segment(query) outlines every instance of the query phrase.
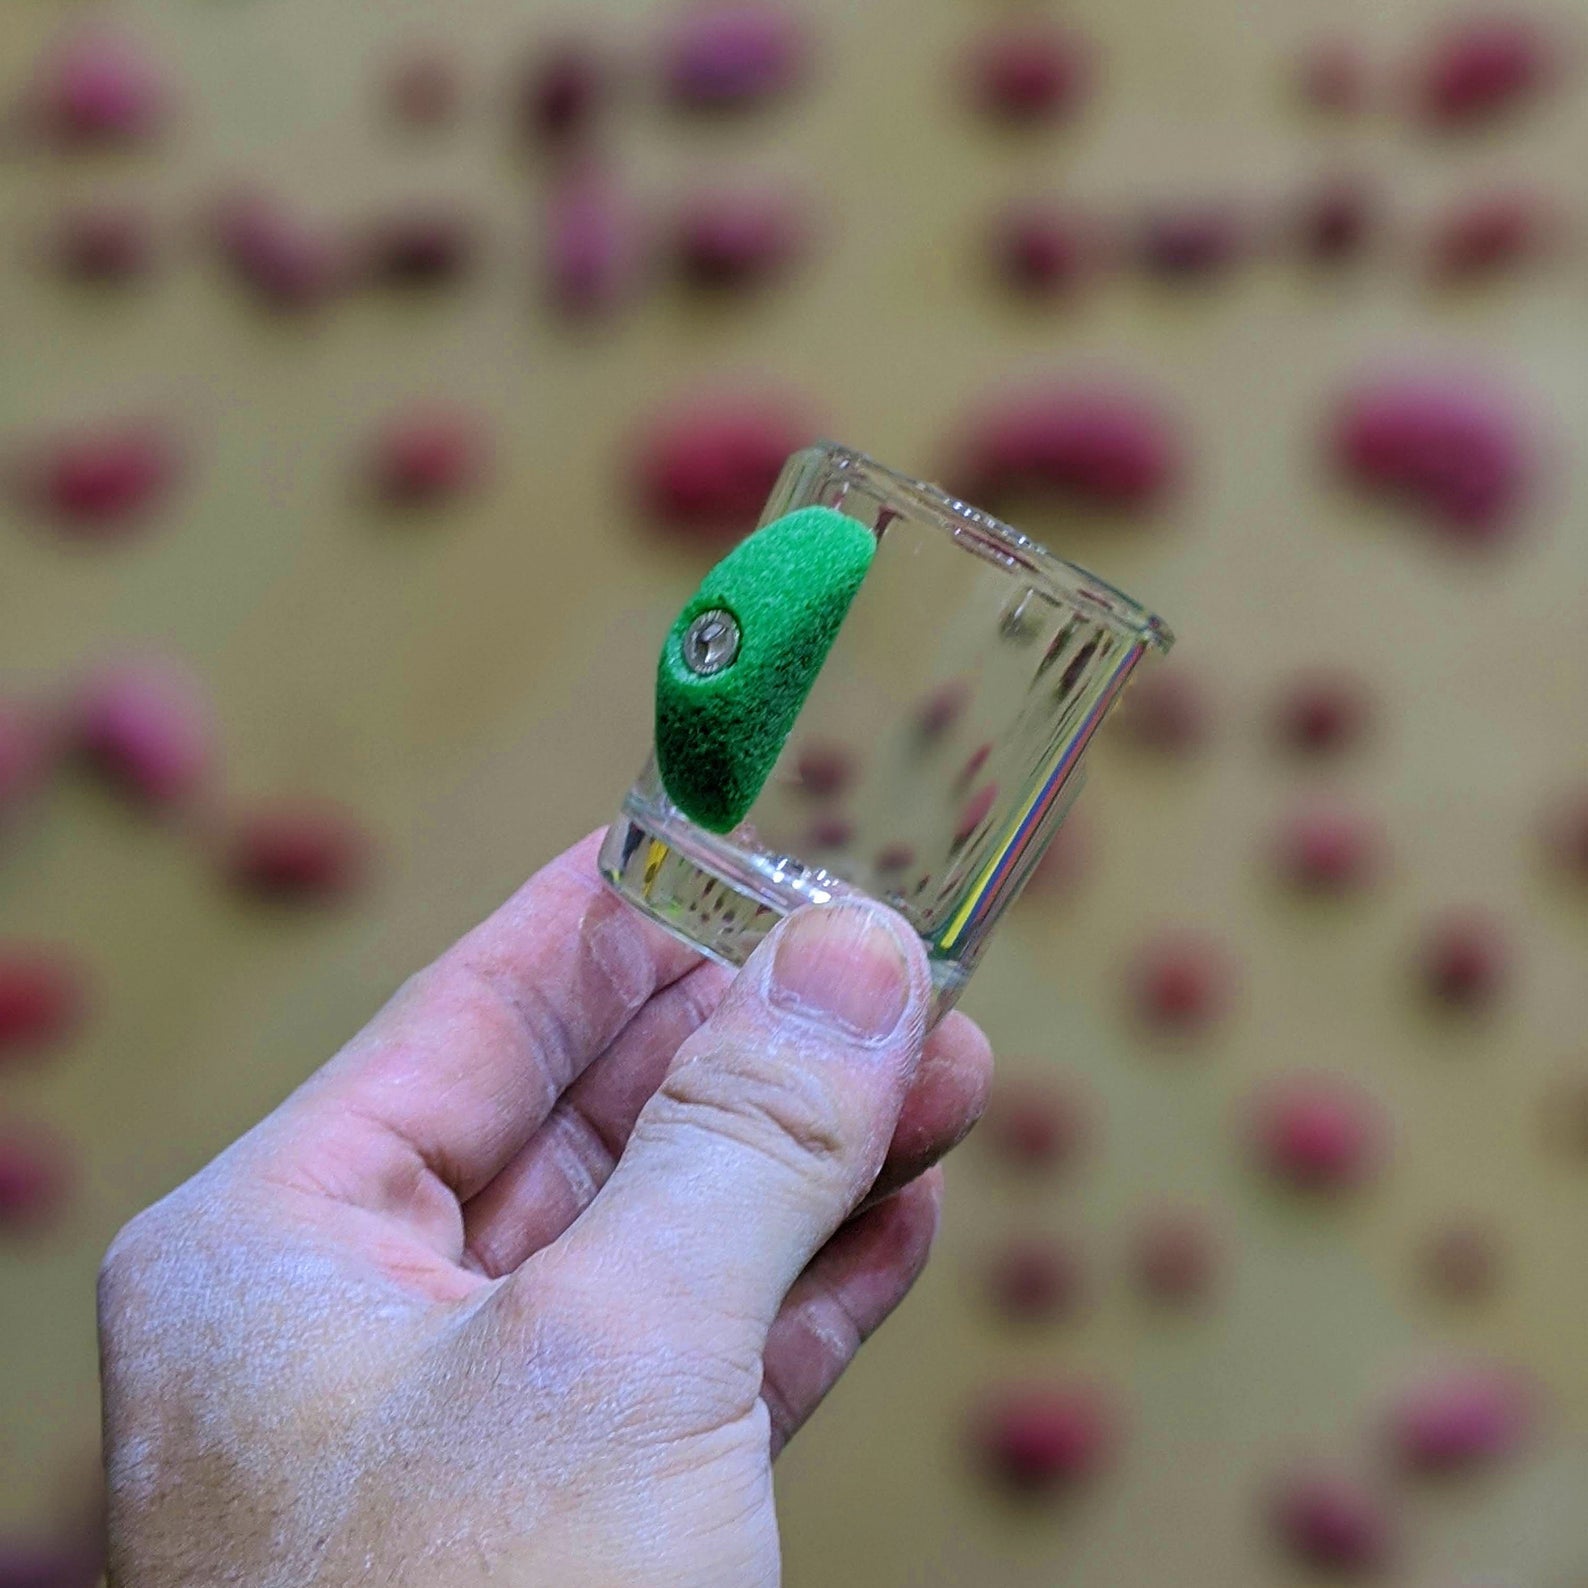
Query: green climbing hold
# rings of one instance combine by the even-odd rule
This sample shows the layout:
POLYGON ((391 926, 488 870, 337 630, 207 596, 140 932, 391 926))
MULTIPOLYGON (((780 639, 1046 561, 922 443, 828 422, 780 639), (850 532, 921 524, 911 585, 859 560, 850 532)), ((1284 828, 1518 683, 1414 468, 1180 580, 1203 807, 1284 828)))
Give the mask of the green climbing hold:
POLYGON ((876 538, 861 522, 828 507, 810 507, 794 512, 752 533, 708 573, 669 631, 660 656, 656 691, 655 744, 658 769, 669 797, 692 820, 712 832, 726 832, 744 819, 772 769, 874 556, 876 538))

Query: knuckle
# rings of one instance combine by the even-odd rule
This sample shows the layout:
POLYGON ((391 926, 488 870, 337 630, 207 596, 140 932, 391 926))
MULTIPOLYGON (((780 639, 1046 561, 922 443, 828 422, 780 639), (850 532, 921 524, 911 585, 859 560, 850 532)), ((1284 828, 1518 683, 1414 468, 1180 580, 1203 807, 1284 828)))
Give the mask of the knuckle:
POLYGON ((831 1079, 778 1053, 743 1044, 727 1044, 702 1051, 673 1070, 664 1081, 640 1125, 651 1132, 675 1133, 702 1130, 768 1157, 802 1174, 846 1167, 854 1152, 854 1132, 831 1079))

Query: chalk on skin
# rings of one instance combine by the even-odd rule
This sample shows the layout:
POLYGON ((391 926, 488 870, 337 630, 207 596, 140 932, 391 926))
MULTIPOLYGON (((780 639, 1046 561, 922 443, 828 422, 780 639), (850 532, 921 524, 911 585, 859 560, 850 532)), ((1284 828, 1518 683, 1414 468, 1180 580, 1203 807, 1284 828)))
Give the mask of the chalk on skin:
POLYGON ((1317 1471, 1290 1475, 1278 1487, 1270 1502, 1272 1523, 1280 1543, 1292 1556, 1311 1566, 1346 1575, 1363 1576, 1377 1573, 1387 1564, 1391 1551, 1393 1531, 1390 1514, 1381 1499, 1362 1483, 1338 1473, 1317 1471))
POLYGON ((963 67, 966 95, 972 107, 984 116, 1007 125, 1024 127, 1055 123, 1075 114, 1091 87, 1093 54, 1089 41, 1073 31, 1045 21, 1022 19, 998 24, 970 42, 963 67))
POLYGON ((970 1439, 974 1453, 988 1478, 1011 1494, 1028 1498, 1056 1497, 1095 1477, 1107 1465, 1119 1442, 1119 1419, 1108 1397, 1094 1384, 1060 1381, 1001 1385, 986 1391, 971 1413, 970 1439))
POLYGON ((68 539, 89 542, 108 542, 147 527, 178 482, 180 459, 177 445, 164 428, 152 422, 117 420, 85 426, 42 443, 20 468, 19 479, 24 497, 42 518, 68 539))
POLYGON ((171 812, 191 806, 207 785, 214 763, 214 730, 206 693, 195 676, 173 660, 131 659, 100 668, 78 686, 69 711, 71 742, 86 764, 114 790, 147 812, 171 812))
POLYGON ((173 105, 172 87, 152 56, 131 38, 96 26, 65 37, 39 62, 29 109, 42 137, 62 147, 130 145, 146 141, 161 130, 170 117, 173 105))
POLYGON ((663 94, 678 108, 696 111, 747 110, 788 94, 806 75, 811 55, 803 19, 795 10, 771 0, 700 0, 675 14, 660 45, 663 94))
POLYGON ((227 878, 237 890, 267 900, 301 904, 338 902, 357 890, 367 876, 373 849, 367 832, 350 813, 326 802, 283 801, 251 810, 235 820, 227 837, 222 861, 227 878))
POLYGON ((67 1041, 80 1026, 87 1002, 86 981, 83 969, 74 955, 59 946, 28 943, 0 942, 0 1062, 37 1055, 67 1041))
POLYGON ((1386 1131, 1378 1103, 1347 1077, 1322 1074, 1301 1074, 1271 1082, 1259 1092, 1250 1123, 1252 1148, 1259 1165, 1274 1179, 1294 1189, 1318 1194, 1343 1192, 1364 1184, 1379 1169, 1386 1150, 1386 1131))

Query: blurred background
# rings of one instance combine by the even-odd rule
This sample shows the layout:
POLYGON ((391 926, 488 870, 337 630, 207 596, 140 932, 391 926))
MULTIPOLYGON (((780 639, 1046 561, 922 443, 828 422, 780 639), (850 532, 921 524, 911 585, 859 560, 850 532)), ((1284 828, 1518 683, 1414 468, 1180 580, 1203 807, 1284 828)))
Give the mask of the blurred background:
POLYGON ((672 613, 755 511, 786 451, 826 434, 911 473, 973 487, 1027 531, 1163 612, 1182 642, 1092 752, 1090 786, 967 994, 1003 1065, 990 1115, 955 1161, 936 1263, 779 1468, 792 1585, 1284 1584, 1332 1571, 1413 1584, 1563 1588, 1588 1582, 1588 1044, 1588 674, 1574 645, 1588 583, 1581 459, 1588 440, 1588 105, 1582 4, 1469 9, 1454 0, 1005 4, 912 0, 597 5, 7 0, 0 45, 0 1583, 92 1581, 96 1262, 122 1221, 198 1167, 346 1039, 392 989, 561 847, 609 817, 647 750, 653 658, 672 613))

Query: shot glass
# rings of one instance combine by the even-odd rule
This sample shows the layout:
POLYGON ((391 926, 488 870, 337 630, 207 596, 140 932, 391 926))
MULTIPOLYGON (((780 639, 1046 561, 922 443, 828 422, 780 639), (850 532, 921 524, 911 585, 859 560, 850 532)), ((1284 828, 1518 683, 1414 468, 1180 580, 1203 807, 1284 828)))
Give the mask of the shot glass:
MULTIPOLYGON (((705 831, 670 800, 653 754, 625 799, 600 853, 602 875, 629 902, 711 957, 738 966, 779 919, 803 905, 863 892, 885 902, 912 924, 927 950, 939 1016, 955 1003, 1000 917, 1019 892, 1080 788, 1083 752, 1139 663, 1173 644, 1166 624, 1125 595, 979 510, 836 444, 820 443, 789 459, 761 517, 762 527, 804 507, 824 506, 854 518, 876 538, 872 559, 767 780, 743 819, 727 833, 705 831)), ((687 638, 702 666, 725 665, 721 634, 709 622, 687 638)))

